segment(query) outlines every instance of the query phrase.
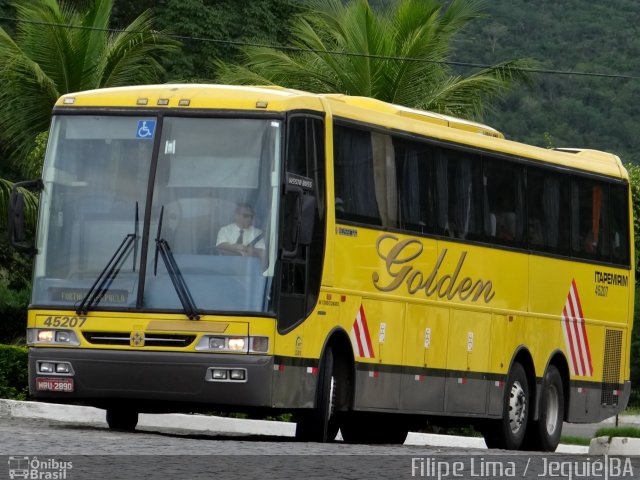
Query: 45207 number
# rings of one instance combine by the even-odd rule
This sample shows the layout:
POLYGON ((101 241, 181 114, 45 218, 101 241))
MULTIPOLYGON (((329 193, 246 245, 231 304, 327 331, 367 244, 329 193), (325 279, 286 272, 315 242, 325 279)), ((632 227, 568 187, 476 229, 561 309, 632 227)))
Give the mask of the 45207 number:
POLYGON ((44 320, 43 325, 50 327, 82 327, 86 321, 86 317, 80 317, 71 316, 73 317, 63 316, 50 316, 44 320))

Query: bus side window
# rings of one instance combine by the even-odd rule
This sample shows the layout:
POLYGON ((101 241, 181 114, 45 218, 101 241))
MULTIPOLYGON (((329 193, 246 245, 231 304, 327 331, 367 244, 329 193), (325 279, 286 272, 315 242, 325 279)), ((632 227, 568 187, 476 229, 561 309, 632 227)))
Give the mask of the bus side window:
POLYGON ((582 178, 574 178, 572 182, 572 249, 574 254, 580 257, 606 261, 610 261, 608 215, 609 185, 604 183, 582 178))
POLYGON ((626 186, 611 185, 610 190, 610 216, 611 220, 610 241, 612 253, 612 259, 613 263, 629 266, 629 236, 628 195, 626 186))
POLYGON ((569 254, 570 210, 570 184, 569 177, 555 171, 532 167, 528 167, 527 172, 528 207, 528 235, 529 247, 534 250, 560 254, 569 254))
POLYGON ((432 233, 435 221, 433 192, 434 176, 434 166, 431 156, 433 147, 426 143, 409 141, 393 138, 394 146, 397 188, 398 196, 398 216, 400 228, 421 233, 432 233))
POLYGON ((485 210, 484 225, 484 230, 487 240, 502 244, 522 246, 525 237, 524 227, 525 223, 524 198, 524 166, 496 159, 485 158, 483 162, 483 178, 485 210))
POLYGON ((481 160, 479 156, 447 149, 440 149, 436 156, 437 182, 438 225, 441 233, 455 238, 473 240, 481 240, 483 235, 483 207, 481 179, 481 160))
POLYGON ((337 125, 334 128, 334 145, 335 193, 336 199, 340 199, 341 203, 336 202, 336 220, 344 220, 379 226, 382 222, 376 194, 376 185, 374 171, 372 138, 370 132, 337 125))

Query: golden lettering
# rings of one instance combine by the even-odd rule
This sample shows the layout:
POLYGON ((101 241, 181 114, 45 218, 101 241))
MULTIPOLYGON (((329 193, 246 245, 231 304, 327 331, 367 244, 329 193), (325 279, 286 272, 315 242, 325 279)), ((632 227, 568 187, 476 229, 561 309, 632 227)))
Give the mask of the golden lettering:
POLYGON ((467 255, 466 250, 461 253, 453 272, 441 274, 441 268, 447 254, 447 249, 441 250, 431 272, 425 277, 425 273, 415 268, 411 263, 423 253, 423 246, 420 241, 413 239, 401 240, 393 234, 384 234, 379 237, 376 243, 377 254, 384 262, 386 274, 391 280, 385 285, 378 271, 372 274, 373 285, 379 290, 385 292, 393 291, 405 284, 408 293, 412 295, 422 291, 428 298, 436 295, 440 298, 446 298, 452 300, 456 297, 463 301, 470 298, 475 302, 481 298, 488 304, 495 296, 492 281, 480 279, 474 280, 468 276, 460 278, 467 255))

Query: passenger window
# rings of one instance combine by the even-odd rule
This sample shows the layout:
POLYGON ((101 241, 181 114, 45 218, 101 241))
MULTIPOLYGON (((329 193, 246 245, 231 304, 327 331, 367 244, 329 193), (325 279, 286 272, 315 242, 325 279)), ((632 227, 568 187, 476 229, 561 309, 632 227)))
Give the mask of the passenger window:
POLYGON ((569 177, 558 172, 531 167, 529 167, 527 173, 528 201, 528 239, 530 248, 534 250, 558 254, 569 255, 570 221, 570 181, 569 177))
POLYGON ((431 155, 433 148, 430 144, 394 139, 399 216, 400 228, 421 233, 433 232, 435 223, 435 214, 433 193, 434 177, 434 167, 431 155))
POLYGON ((629 220, 628 197, 628 189, 624 186, 613 185, 610 187, 611 199, 611 221, 610 242, 612 254, 612 262, 618 264, 627 266, 630 264, 629 241, 629 220))
POLYGON ((436 200, 438 207, 438 226, 440 233, 454 238, 474 240, 482 239, 483 231, 483 196, 481 182, 480 157, 465 153, 443 149, 438 149, 436 153, 436 200))
POLYGON ((580 257, 605 261, 610 261, 608 218, 607 212, 608 207, 609 185, 604 183, 582 178, 575 178, 572 182, 572 197, 571 201, 572 209, 572 250, 575 255, 580 257))
POLYGON ((380 226, 382 222, 376 194, 376 185, 374 173, 373 150, 371 132, 340 126, 335 126, 334 131, 335 198, 336 218, 340 220, 353 221, 380 226))
POLYGON ((524 192, 523 185, 524 167, 517 164, 495 159, 484 159, 483 166, 483 179, 485 211, 484 220, 484 232, 488 241, 500 244, 519 246, 523 245, 525 238, 524 192))

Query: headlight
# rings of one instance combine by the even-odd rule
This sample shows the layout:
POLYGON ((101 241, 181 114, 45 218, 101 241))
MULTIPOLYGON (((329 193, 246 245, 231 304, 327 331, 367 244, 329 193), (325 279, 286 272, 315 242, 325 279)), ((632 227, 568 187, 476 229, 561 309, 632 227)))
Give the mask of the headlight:
POLYGON ((228 349, 234 351, 245 351, 246 339, 242 337, 238 338, 237 338, 232 337, 228 339, 228 349))
POLYGON ((268 337, 255 337, 233 336, 213 336, 205 335, 200 338, 195 348, 198 351, 213 351, 222 352, 245 353, 267 353, 269 349, 269 341, 268 337))
POLYGON ((29 328, 27 331, 27 343, 31 345, 38 344, 61 345, 65 345, 78 346, 80 343, 76 334, 73 330, 51 329, 29 328))

